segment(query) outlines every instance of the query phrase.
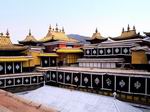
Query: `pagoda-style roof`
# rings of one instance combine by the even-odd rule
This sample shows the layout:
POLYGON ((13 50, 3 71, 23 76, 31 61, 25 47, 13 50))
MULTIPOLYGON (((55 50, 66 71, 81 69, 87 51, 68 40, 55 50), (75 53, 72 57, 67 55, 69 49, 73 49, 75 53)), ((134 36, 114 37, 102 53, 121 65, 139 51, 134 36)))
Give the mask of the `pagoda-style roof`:
POLYGON ((150 37, 150 32, 143 32, 146 36, 150 37))
POLYGON ((73 42, 79 42, 77 40, 69 37, 65 34, 64 28, 60 29, 58 29, 58 25, 56 23, 56 28, 52 28, 50 24, 50 26, 48 32, 46 36, 40 40, 38 41, 43 42, 47 42, 56 41, 54 40, 59 41, 73 42))
POLYGON ((92 37, 89 39, 85 41, 88 41, 92 44, 100 43, 107 40, 109 38, 102 37, 100 33, 100 31, 99 33, 96 27, 95 33, 93 33, 92 37))
POLYGON ((6 35, 3 35, 3 33, 0 33, 0 51, 20 51, 28 49, 27 48, 22 46, 16 45, 13 44, 10 39, 9 32, 7 31, 6 35))
POLYGON ((133 30, 130 30, 130 28, 128 24, 127 31, 126 30, 125 32, 123 27, 122 32, 120 36, 116 37, 108 37, 111 39, 116 41, 121 40, 133 39, 138 38, 144 38, 139 34, 141 33, 136 33, 135 25, 134 27, 133 25, 133 30))
POLYGON ((29 30, 29 33, 24 40, 18 42, 21 44, 28 45, 34 45, 38 42, 37 41, 31 33, 31 30, 29 30))

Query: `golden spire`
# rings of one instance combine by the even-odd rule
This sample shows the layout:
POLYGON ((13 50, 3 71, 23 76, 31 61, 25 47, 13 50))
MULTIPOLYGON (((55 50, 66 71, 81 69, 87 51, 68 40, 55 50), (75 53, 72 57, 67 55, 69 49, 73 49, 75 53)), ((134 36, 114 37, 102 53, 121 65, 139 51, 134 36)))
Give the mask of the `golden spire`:
POLYGON ((98 29, 96 27, 95 33, 98 33, 98 29))
POLYGON ((9 36, 9 32, 7 28, 6 34, 7 38, 9 36))
POLYGON ((134 32, 136 29, 134 25, 133 28, 134 32))
POLYGON ((29 29, 29 36, 31 36, 31 29, 29 29))
POLYGON ((62 27, 62 31, 64 34, 65 30, 64 32, 64 27, 62 27))
POLYGON ((122 34, 124 31, 124 26, 122 29, 122 34))
POLYGON ((131 30, 130 29, 130 27, 128 23, 127 31, 131 30))
POLYGON ((50 32, 52 28, 50 23, 49 30, 50 32))
POLYGON ((58 26, 56 22, 56 28, 55 29, 57 33, 58 31, 58 26))

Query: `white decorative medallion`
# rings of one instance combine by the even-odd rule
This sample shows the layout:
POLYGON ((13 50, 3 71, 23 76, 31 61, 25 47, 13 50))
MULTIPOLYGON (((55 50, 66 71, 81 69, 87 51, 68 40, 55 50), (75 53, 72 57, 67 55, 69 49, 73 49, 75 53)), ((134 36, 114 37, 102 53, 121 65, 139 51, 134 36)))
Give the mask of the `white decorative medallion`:
POLYGON ((84 79, 85 84, 86 83, 88 83, 88 78, 86 76, 84 79))
POLYGON ((119 84, 122 89, 125 85, 125 83, 122 79, 119 83, 119 84))
POLYGON ((137 80, 134 84, 134 86, 137 90, 138 89, 141 87, 141 83, 138 81, 137 80))
POLYGON ((9 65, 7 66, 8 70, 11 70, 13 68, 11 67, 13 66, 9 65))
POLYGON ((126 55, 127 54, 128 50, 126 47, 123 51, 126 55))
POLYGON ((107 53, 110 54, 111 52, 111 50, 109 49, 107 49, 107 53))
POLYGON ((79 80, 77 76, 74 78, 75 82, 78 82, 79 80))
POLYGON ((102 49, 99 51, 101 55, 102 54, 103 54, 104 51, 102 49))
POLYGON ((62 78, 62 74, 60 74, 59 77, 60 81, 62 78))
POLYGON ((0 66, 0 71, 4 70, 3 69, 3 66, 1 64, 0 66))
POLYGON ((115 51, 115 53, 119 53, 119 48, 116 48, 115 51))
POLYGON ((49 62, 46 60, 43 62, 46 64, 49 62))
POLYGON ((2 83, 4 82, 0 81, 0 85, 4 84, 2 83))
POLYGON ((86 50, 86 54, 90 54, 90 51, 88 50, 86 50))
POLYGON ((67 74, 66 80, 69 81, 70 80, 70 76, 68 75, 67 74))
POLYGON ((16 67, 17 70, 21 67, 17 64, 16 67))
POLYGON ((54 73, 52 74, 52 78, 55 78, 56 77, 54 73))
POLYGON ((8 80, 8 84, 11 84, 13 82, 10 80, 8 80))
POLYGON ((110 86, 112 82, 108 77, 106 80, 107 85, 110 86))
POLYGON ((93 50, 93 54, 96 54, 96 50, 93 50))
POLYGON ((97 78, 94 80, 96 85, 98 85, 100 82, 99 78, 97 78))

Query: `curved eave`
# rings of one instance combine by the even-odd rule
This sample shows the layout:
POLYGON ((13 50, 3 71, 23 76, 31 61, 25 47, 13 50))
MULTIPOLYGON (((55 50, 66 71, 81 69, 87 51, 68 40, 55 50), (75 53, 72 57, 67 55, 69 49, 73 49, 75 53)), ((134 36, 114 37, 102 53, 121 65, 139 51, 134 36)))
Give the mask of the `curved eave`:
POLYGON ((32 43, 36 44, 34 43, 38 43, 38 41, 17 41, 21 44, 32 43))
POLYGON ((0 45, 0 51, 23 51, 27 49, 27 47, 8 47, 10 46, 6 47, 1 47, 0 45))
POLYGON ((32 58, 25 57, 21 56, 23 57, 17 57, 19 56, 14 57, 16 56, 12 57, 11 56, 7 57, 0 57, 0 62, 22 62, 30 60, 32 58))
POLYGON ((95 40, 101 41, 105 41, 109 39, 108 38, 104 38, 98 39, 99 38, 95 38, 93 39, 86 39, 86 41, 90 41, 88 42, 95 40))
POLYGON ((122 36, 116 37, 108 37, 111 39, 115 41, 124 40, 133 39, 140 38, 144 38, 142 36, 137 34, 137 35, 132 36, 128 37, 120 37, 122 36))
POLYGON ((55 53, 42 53, 38 56, 41 57, 57 57, 59 56, 55 53))

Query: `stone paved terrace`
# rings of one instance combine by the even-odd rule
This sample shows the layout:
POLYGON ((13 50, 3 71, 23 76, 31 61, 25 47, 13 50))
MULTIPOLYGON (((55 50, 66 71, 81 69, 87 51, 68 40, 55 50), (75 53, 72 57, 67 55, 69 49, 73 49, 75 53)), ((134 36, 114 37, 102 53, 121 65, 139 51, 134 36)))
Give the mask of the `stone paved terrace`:
POLYGON ((11 93, 1 90, 0 91, 0 112, 57 112, 57 111, 51 108, 45 106, 41 104, 35 103, 29 100, 25 100, 25 99, 11 93))

